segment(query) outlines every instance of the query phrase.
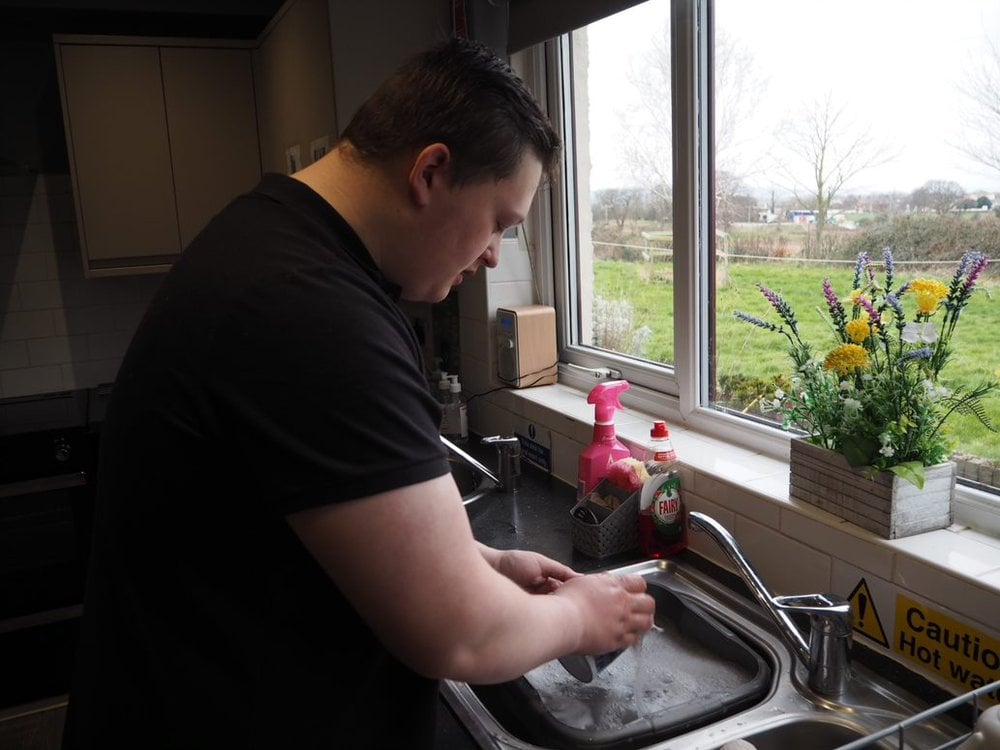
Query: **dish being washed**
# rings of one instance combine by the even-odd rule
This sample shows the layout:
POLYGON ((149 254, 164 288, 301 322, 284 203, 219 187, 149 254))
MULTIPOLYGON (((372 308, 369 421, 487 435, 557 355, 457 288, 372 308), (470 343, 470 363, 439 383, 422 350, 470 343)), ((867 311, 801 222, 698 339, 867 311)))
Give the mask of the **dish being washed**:
POLYGON ((769 692, 772 674, 770 665, 743 639, 698 606, 661 586, 651 585, 646 589, 656 600, 655 626, 638 645, 628 649, 586 684, 575 678, 557 661, 548 662, 514 681, 476 689, 493 713, 520 716, 524 734, 552 747, 573 748, 584 746, 600 748, 633 747, 672 737, 719 720, 760 702, 769 692))

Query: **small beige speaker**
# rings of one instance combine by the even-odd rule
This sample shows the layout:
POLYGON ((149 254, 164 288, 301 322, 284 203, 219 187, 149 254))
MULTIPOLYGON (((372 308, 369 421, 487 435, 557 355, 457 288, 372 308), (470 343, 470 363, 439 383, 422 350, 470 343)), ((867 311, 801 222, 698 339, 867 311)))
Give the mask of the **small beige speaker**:
POLYGON ((553 307, 541 305, 528 305, 518 307, 498 308, 496 313, 497 335, 497 376, 505 385, 515 388, 523 388, 557 383, 557 357, 555 311, 553 307))

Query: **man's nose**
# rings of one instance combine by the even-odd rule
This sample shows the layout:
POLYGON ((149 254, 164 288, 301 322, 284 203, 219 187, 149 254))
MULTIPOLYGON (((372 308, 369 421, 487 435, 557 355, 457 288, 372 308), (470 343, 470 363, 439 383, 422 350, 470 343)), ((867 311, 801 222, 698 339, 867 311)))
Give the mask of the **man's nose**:
POLYGON ((481 257, 485 266, 491 268, 495 268, 499 264, 500 254, 500 241, 499 238, 494 242, 490 242, 481 257))

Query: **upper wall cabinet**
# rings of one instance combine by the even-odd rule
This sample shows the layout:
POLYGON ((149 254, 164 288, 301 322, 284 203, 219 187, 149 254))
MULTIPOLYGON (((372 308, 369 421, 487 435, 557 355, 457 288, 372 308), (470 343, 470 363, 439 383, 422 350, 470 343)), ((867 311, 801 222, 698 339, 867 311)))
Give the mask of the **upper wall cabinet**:
POLYGON ((88 277, 165 271, 214 214, 235 196, 252 188, 260 178, 261 169, 252 68, 252 43, 221 41, 56 35, 54 40, 84 269, 88 277))

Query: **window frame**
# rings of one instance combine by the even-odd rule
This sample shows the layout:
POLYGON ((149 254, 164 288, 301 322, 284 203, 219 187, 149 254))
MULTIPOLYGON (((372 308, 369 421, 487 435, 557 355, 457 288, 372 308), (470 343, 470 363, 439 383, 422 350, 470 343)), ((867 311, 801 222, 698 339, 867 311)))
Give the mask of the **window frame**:
MULTIPOLYGON (((511 62, 547 107, 548 116, 564 138, 563 159, 559 174, 542 192, 525 224, 530 246, 544 248, 536 265, 544 302, 556 307, 560 383, 588 392, 602 378, 624 378, 633 386, 621 397, 625 405, 678 422, 686 428, 699 431, 780 460, 788 461, 790 434, 775 426, 708 406, 710 374, 707 335, 710 324, 710 253, 714 251, 710 194, 704 175, 711 176, 710 142, 698 135, 710 132, 710 108, 700 105, 709 101, 707 53, 711 36, 711 0, 671 0, 672 86, 674 201, 674 367, 668 367, 573 344, 580 327, 575 319, 578 299, 577 212, 568 209, 577 202, 572 78, 564 71, 572 53, 569 33, 514 54, 511 62)), ((955 490, 954 521, 1000 537, 1000 497, 959 482, 955 490)))

